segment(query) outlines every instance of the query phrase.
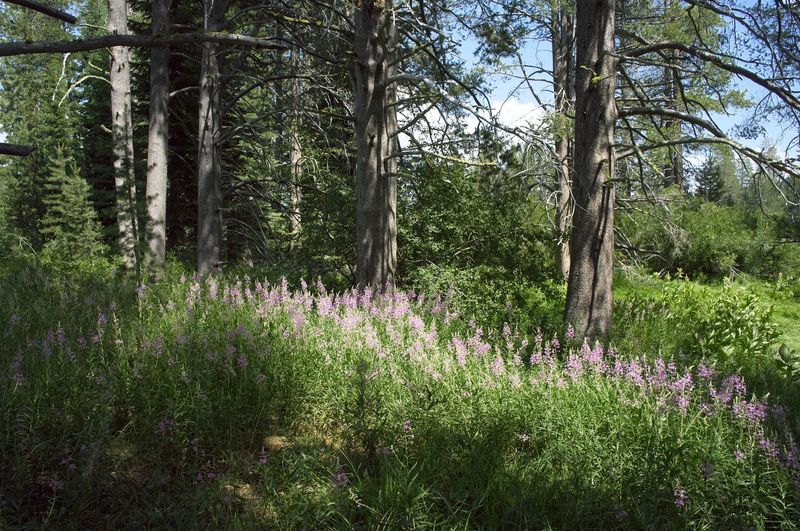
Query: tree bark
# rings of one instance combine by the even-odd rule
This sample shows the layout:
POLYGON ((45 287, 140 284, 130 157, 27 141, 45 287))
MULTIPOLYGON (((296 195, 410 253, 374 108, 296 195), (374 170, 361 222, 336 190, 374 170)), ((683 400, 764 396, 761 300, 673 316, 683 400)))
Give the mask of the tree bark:
POLYGON ((149 47, 178 46, 190 44, 215 43, 233 46, 277 50, 285 50, 286 46, 280 44, 280 39, 272 38, 261 38, 231 33, 215 32, 173 34, 167 37, 147 35, 108 35, 86 39, 58 41, 14 42, 0 43, 0 57, 52 53, 72 53, 89 51, 117 46, 140 47, 149 47))
POLYGON ((594 337, 606 336, 611 329, 614 231, 614 191, 612 179, 614 172, 614 155, 613 150, 615 123, 617 115, 614 97, 615 85, 614 34, 615 0, 578 0, 576 16, 577 49, 576 72, 575 170, 572 190, 575 201, 571 247, 572 265, 569 278, 565 311, 565 321, 573 325, 577 334, 594 337))
POLYGON ((356 5, 355 24, 353 82, 356 123, 355 127, 357 150, 356 173, 357 199, 357 250, 356 279, 359 290, 369 287, 382 292, 394 291, 397 260, 396 194, 397 190, 397 145, 396 88, 389 81, 396 69, 391 64, 395 46, 396 34, 392 12, 393 0, 363 0, 356 5))
POLYGON ((33 10, 59 20, 72 24, 77 23, 77 18, 63 11, 41 4, 41 3, 29 0, 4 0, 6 3, 13 4, 33 10))
POLYGON ((301 210, 302 196, 301 180, 303 175, 302 168, 302 146, 300 140, 300 117, 302 87, 302 83, 299 77, 300 53, 296 48, 291 51, 292 72, 294 76, 291 80, 291 120, 290 133, 291 139, 290 154, 290 173, 291 177, 290 190, 290 215, 291 247, 295 248, 299 247, 299 240, 302 229, 302 214, 301 210))
MULTIPOLYGON (((669 50, 667 58, 667 63, 664 67, 664 94, 666 107, 678 112, 681 95, 681 84, 679 72, 679 66, 680 60, 675 50, 669 50)), ((664 187, 676 185, 679 191, 684 191, 683 149, 681 144, 676 144, 668 148, 668 154, 669 160, 664 169, 664 187)), ((669 118, 664 121, 664 132, 668 139, 681 138, 682 121, 669 118)), ((664 0, 664 16, 669 17, 670 9, 674 7, 674 0, 664 0)))
POLYGON ((572 212, 570 182, 570 141, 567 123, 569 110, 574 103, 574 93, 571 73, 573 69, 572 44, 574 29, 572 14, 563 5, 552 10, 551 35, 553 55, 553 81, 555 112, 558 117, 555 133, 556 178, 559 190, 556 208, 556 220, 558 235, 557 263, 564 279, 568 279, 570 268, 570 254, 569 243, 572 212))
MULTIPOLYGON (((169 91, 169 49, 165 47, 151 49, 150 78, 150 97, 147 182, 148 246, 151 265, 156 268, 163 266, 165 260, 166 240, 166 206, 168 179, 168 140, 169 136, 168 119, 169 91)), ((152 0, 152 31, 154 36, 166 34, 169 29, 169 10, 170 0, 152 0)))
POLYGON ((19 145, 17 144, 0 143, 0 155, 4 155, 25 157, 31 154, 36 148, 32 146, 19 145))
MULTIPOLYGON (((670 162, 673 179, 680 192, 686 191, 684 169, 683 148, 682 144, 676 144, 670 148, 670 162)), ((671 105, 672 109, 678 110, 681 97, 681 82, 679 66, 680 60, 676 52, 673 51, 670 55, 670 64, 675 66, 670 66, 671 78, 671 94, 672 98, 671 105)), ((670 131, 674 138, 682 138, 682 122, 678 120, 670 131)))
MULTIPOLYGON (((134 164, 129 52, 129 48, 120 46, 111 48, 111 64, 110 71, 113 150, 118 230, 118 243, 125 267, 138 269, 139 264, 137 233, 136 186, 135 181, 134 164)), ((108 33, 124 35, 128 33, 127 17, 128 9, 127 0, 108 0, 108 33)))
MULTIPOLYGON (((201 65, 201 77, 199 87, 199 137, 198 160, 198 223, 197 246, 197 270, 203 276, 221 264, 223 198, 221 188, 220 136, 221 131, 219 58, 217 54, 218 47, 217 43, 204 43, 201 65)), ((227 0, 204 0, 204 30, 218 32, 222 28, 224 15, 227 5, 227 0)))

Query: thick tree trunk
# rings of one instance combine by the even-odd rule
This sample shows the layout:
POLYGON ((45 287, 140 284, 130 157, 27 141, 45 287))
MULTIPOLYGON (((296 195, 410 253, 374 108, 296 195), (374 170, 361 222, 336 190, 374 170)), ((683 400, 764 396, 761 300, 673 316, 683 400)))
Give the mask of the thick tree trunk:
POLYGON ((381 291, 394 289, 397 264, 396 237, 397 150, 396 88, 389 81, 395 69, 391 64, 396 32, 392 14, 393 0, 361 0, 355 15, 355 29, 353 81, 356 122, 355 128, 357 148, 356 174, 357 196, 357 288, 371 287, 381 291))
MULTIPOLYGON (((664 87, 665 103, 667 108, 676 111, 680 111, 681 85, 679 70, 680 60, 676 52, 673 50, 668 52, 667 63, 664 67, 664 87)), ((664 170, 664 187, 676 185, 679 191, 684 191, 683 149, 681 144, 668 147, 669 160, 664 170)), ((664 131, 670 140, 681 138, 681 121, 677 119, 667 119, 664 123, 664 131)), ((664 0, 664 11, 665 17, 669 16, 670 9, 674 8, 675 0, 664 0)))
MULTIPOLYGON (((159 268, 163 265, 165 259, 166 239, 166 206, 168 179, 168 140, 169 136, 168 121, 169 87, 169 48, 153 48, 151 52, 150 75, 150 112, 149 121, 147 181, 146 186, 147 198, 149 259, 154 267, 159 268)), ((170 0, 152 0, 152 31, 154 35, 165 35, 169 29, 169 8, 170 0)))
MULTIPOLYGON (((684 169, 683 148, 681 144, 677 144, 671 148, 671 164, 673 177, 678 188, 681 192, 686 191, 684 169)), ((672 109, 679 110, 681 98, 681 80, 679 72, 679 67, 680 59, 674 51, 671 55, 670 62, 675 66, 671 69, 672 77, 672 86, 671 90, 672 94, 672 109)), ((673 128, 674 139, 682 138, 682 122, 677 120, 673 128)))
MULTIPOLYGON (((111 61, 110 74, 113 150, 119 247, 126 267, 139 269, 137 237, 137 219, 133 145, 133 129, 132 125, 129 51, 128 47, 112 47, 111 52, 111 61)), ((127 34, 127 0, 108 0, 108 31, 112 34, 127 34)))
POLYGON ((617 114, 614 98, 615 85, 614 34, 615 0, 578 0, 576 18, 577 52, 576 68, 575 153, 573 191, 575 206, 571 244, 572 267, 570 271, 565 312, 565 321, 572 324, 578 334, 596 337, 606 335, 610 330, 612 319, 612 295, 614 230, 614 189, 612 179, 614 172, 614 159, 613 148, 615 124, 617 114))
MULTIPOLYGON (((199 138, 198 161, 198 222, 197 245, 197 270, 202 275, 209 273, 221 264, 223 198, 221 188, 220 134, 221 130, 220 99, 220 82, 219 59, 217 53, 218 44, 212 43, 204 43, 201 65, 201 77, 199 85, 199 138)), ((225 11, 227 7, 227 0, 204 0, 204 30, 216 32, 221 30, 225 11)))
POLYGON ((291 179, 290 188, 290 227, 292 239, 291 246, 296 249, 299 245, 299 240, 302 229, 302 214, 301 210, 302 196, 302 146, 300 140, 300 116, 302 88, 302 83, 298 76, 300 63, 299 51, 293 48, 291 55, 293 77, 291 81, 291 123, 290 170, 291 179))
POLYGON ((574 92, 572 86, 572 74, 573 70, 572 45, 574 29, 572 15, 563 6, 552 11, 551 34, 553 57, 553 81, 555 112, 558 117, 555 136, 556 176, 559 191, 556 208, 556 220, 558 236, 557 263, 564 279, 569 278, 570 264, 570 254, 569 243, 572 212, 570 182, 570 141, 567 115, 574 102, 574 92))

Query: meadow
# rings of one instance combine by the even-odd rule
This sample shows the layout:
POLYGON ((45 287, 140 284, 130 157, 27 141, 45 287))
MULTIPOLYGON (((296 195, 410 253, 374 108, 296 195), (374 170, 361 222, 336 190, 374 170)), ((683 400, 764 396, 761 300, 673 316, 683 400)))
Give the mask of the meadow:
POLYGON ((9 267, 0 276, 0 417, 0 529, 93 528, 449 529, 640 528, 794 529, 800 521, 800 458, 796 380, 775 354, 777 343, 793 340, 797 299, 772 293, 763 284, 744 294, 736 286, 704 287, 683 281, 619 283, 619 332, 607 346, 575 337, 571 329, 539 331, 511 322, 495 329, 484 328, 445 294, 329 292, 320 282, 290 284, 227 274, 200 278, 176 269, 154 282, 118 276, 110 269, 68 273, 43 266, 9 267), (768 308, 770 293, 783 305, 778 313, 768 308), (698 333, 721 336, 698 343, 698 333), (739 322, 749 323, 750 332, 736 331, 739 322))

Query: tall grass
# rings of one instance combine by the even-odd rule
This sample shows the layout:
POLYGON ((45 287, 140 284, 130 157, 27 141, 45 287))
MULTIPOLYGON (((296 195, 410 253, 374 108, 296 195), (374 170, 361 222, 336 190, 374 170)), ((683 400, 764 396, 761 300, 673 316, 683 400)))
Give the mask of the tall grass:
POLYGON ((491 332, 463 322, 441 298, 410 294, 328 293, 323 286, 268 285, 245 277, 176 278, 141 286, 129 279, 75 277, 33 268, 8 272, 0 282, 0 322, 4 323, 0 362, 0 528, 182 527, 531 529, 548 527, 793 528, 800 519, 800 455, 793 439, 798 430, 792 407, 749 394, 741 377, 669 359, 645 359, 634 352, 617 353, 572 337, 526 339, 511 326, 491 332))

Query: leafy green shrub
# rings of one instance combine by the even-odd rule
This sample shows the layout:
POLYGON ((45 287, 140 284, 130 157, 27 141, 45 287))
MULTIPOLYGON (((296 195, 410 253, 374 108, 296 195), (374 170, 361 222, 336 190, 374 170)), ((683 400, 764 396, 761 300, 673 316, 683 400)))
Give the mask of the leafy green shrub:
POLYGON ((757 296, 745 290, 735 288, 727 284, 720 290, 699 286, 683 280, 677 280, 663 285, 662 291, 655 295, 633 295, 617 303, 615 307, 618 339, 625 343, 627 348, 641 349, 645 352, 685 353, 693 359, 710 358, 730 368, 740 367, 742 363, 768 359, 770 351, 780 334, 771 319, 772 308, 762 304, 757 296))
POLYGON ((729 206, 694 199, 678 202, 672 206, 670 212, 635 212, 620 216, 620 228, 632 244, 631 248, 647 251, 639 256, 654 271, 682 272, 692 278, 705 276, 715 278, 729 276, 740 271, 756 275, 775 275, 791 260, 791 251, 785 247, 777 244, 777 227, 774 221, 755 210, 742 207, 729 206))
POLYGON ((401 279, 413 281, 418 278, 417 269, 435 266, 467 269, 477 267, 502 268, 518 277, 534 280, 542 280, 554 276, 555 266, 551 225, 540 220, 547 220, 547 213, 541 202, 532 198, 529 187, 517 179, 477 170, 472 171, 460 165, 449 165, 427 160, 402 184, 407 188, 398 193, 398 224, 399 274, 401 279))
POLYGON ((780 369, 786 377, 790 378, 797 382, 800 382, 800 352, 791 350, 787 345, 782 344, 777 351, 777 359, 780 369))
POLYGON ((509 271, 501 267, 481 266, 467 268, 428 266, 417 270, 410 284, 419 292, 427 294, 447 294, 447 300, 450 310, 467 321, 472 320, 486 330, 500 330, 505 323, 516 324, 521 331, 530 334, 541 328, 547 335, 561 330, 561 319, 567 286, 551 281, 536 283, 515 278, 509 271))

